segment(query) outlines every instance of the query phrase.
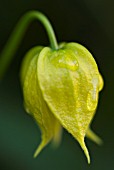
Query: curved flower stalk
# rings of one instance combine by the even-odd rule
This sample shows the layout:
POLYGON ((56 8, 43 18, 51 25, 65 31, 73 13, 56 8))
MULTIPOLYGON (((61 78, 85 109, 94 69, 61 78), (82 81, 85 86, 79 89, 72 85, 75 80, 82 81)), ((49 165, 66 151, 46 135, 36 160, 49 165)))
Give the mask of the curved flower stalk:
POLYGON ((62 126, 78 141, 84 152, 86 156, 89 164, 90 162, 90 158, 89 153, 84 141, 85 136, 89 137, 90 139, 99 144, 103 141, 90 129, 90 125, 96 111, 97 106, 98 102, 99 91, 101 91, 103 87, 103 80, 96 63, 93 57, 89 51, 83 46, 77 43, 72 42, 70 43, 62 43, 58 45, 56 40, 55 35, 50 23, 46 17, 42 13, 35 11, 33 11, 26 14, 19 22, 8 42, 1 55, 0 62, 0 77, 2 77, 11 61, 17 48, 28 25, 34 18, 38 19, 42 22, 46 29, 50 40, 51 47, 37 46, 28 51, 24 58, 22 63, 20 76, 23 93, 24 101, 24 105, 27 113, 28 113, 34 118, 41 130, 42 136, 42 140, 40 144, 35 152, 34 157, 36 157, 45 146, 52 140, 56 146, 61 142, 62 126))

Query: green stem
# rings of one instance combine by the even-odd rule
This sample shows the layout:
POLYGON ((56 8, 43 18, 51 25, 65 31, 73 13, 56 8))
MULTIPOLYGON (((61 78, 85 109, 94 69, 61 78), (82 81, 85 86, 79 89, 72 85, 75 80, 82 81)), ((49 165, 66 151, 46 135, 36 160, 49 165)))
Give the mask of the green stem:
POLYGON ((31 11, 29 12, 28 12, 20 19, 15 28, 13 32, 9 38, 0 56, 0 79, 1 79, 6 71, 12 60, 16 51, 18 48, 20 44, 26 30, 28 26, 34 19, 38 19, 44 26, 47 32, 49 39, 51 47, 54 50, 58 49, 58 45, 56 39, 53 29, 49 21, 45 15, 40 12, 36 11, 31 11))

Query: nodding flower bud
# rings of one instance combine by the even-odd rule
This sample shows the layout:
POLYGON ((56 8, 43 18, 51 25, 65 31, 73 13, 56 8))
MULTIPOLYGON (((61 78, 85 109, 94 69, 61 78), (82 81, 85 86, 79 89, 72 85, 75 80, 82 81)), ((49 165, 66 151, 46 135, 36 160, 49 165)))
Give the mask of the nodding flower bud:
POLYGON ((86 48, 81 45, 77 43, 63 43, 58 50, 53 50, 48 47, 35 47, 29 51, 24 59, 21 70, 21 80, 23 89, 25 109, 30 115, 34 117, 40 128, 42 133, 42 141, 40 145, 36 151, 34 155, 36 157, 45 145, 55 138, 54 142, 58 143, 61 137, 61 128, 64 127, 68 132, 72 134, 74 138, 78 141, 88 159, 88 163, 90 163, 90 159, 88 151, 84 141, 86 135, 97 143, 101 142, 99 138, 91 131, 89 127, 91 122, 93 118, 97 107, 99 91, 103 88, 103 80, 99 72, 96 62, 91 54, 86 48))
POLYGON ((86 136, 95 142, 99 144, 103 141, 91 130, 90 125, 93 118, 95 114, 98 103, 99 90, 100 92, 103 87, 103 80, 96 63, 93 57, 89 51, 83 46, 77 43, 62 43, 58 45, 53 29, 49 21, 45 15, 38 11, 29 11, 20 19, 1 54, 0 61, 0 79, 2 78, 5 72, 10 64, 17 49, 28 26, 32 20, 37 19, 43 24, 47 32, 49 39, 51 47, 36 46, 29 51, 24 58, 21 69, 21 83, 23 91, 24 101, 24 105, 26 110, 35 120, 39 126, 41 130, 42 135, 42 139, 41 143, 38 147, 34 155, 35 158, 45 146, 51 141, 57 146, 61 140, 62 131, 62 127, 66 129, 79 143, 85 154, 89 164, 90 162, 90 158, 89 153, 84 140, 85 136, 86 136))

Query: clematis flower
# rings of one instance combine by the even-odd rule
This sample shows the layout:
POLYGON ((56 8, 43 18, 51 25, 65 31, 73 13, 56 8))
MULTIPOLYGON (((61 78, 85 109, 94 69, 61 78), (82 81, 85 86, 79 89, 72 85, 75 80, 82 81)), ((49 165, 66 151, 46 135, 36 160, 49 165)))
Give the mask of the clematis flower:
MULTIPOLYGON (((88 162, 90 162, 89 154, 87 148, 85 144, 84 139, 86 135, 91 138, 93 133, 89 128, 89 126, 95 113, 97 107, 99 91, 103 88, 103 81, 101 76, 99 73, 97 65, 93 57, 87 49, 81 45, 77 43, 64 43, 59 49, 55 51, 48 47, 36 47, 31 50, 27 53, 22 65, 21 72, 21 79, 23 91, 25 107, 26 111, 35 119, 41 130, 42 134, 42 141, 35 152, 34 157, 36 157, 40 152, 51 140, 57 143, 61 137, 61 128, 64 127, 68 132, 72 134, 75 139, 77 140, 87 156, 88 162)), ((93 140, 96 140, 97 143, 100 143, 100 139, 94 136, 93 140)))
POLYGON ((0 79, 2 78, 5 72, 10 64, 17 49, 25 32, 27 27, 33 19, 37 19, 41 21, 45 28, 47 32, 50 42, 50 47, 37 46, 28 51, 24 58, 22 63, 20 76, 24 100, 24 105, 27 113, 33 117, 37 123, 41 131, 42 136, 42 140, 40 144, 34 154, 35 158, 40 152, 48 143, 52 141, 55 145, 59 145, 61 138, 62 133, 62 128, 64 128, 78 141, 86 156, 89 164, 90 162, 90 158, 89 153, 84 140, 86 136, 95 142, 99 144, 103 141, 91 130, 90 125, 97 109, 99 92, 103 89, 103 80, 96 63, 93 57, 89 51, 83 46, 77 43, 72 42, 70 43, 62 43, 58 46, 56 39, 53 29, 49 21, 45 15, 40 12, 36 11, 30 11, 23 16, 18 23, 13 32, 1 54, 0 61, 0 79))

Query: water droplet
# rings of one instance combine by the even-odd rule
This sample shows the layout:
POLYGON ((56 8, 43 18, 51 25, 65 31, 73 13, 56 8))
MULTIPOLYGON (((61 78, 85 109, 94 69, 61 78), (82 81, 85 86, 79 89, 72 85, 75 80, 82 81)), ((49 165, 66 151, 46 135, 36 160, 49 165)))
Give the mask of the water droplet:
POLYGON ((68 69, 72 71, 76 71, 78 69, 79 65, 77 60, 75 54, 70 51, 69 53, 69 51, 62 50, 58 51, 58 54, 57 52, 51 61, 52 63, 53 61, 53 64, 57 67, 64 68, 68 69))
POLYGON ((87 101, 87 107, 89 111, 94 111, 96 109, 97 105, 97 93, 95 98, 94 96, 93 98, 93 96, 92 92, 88 94, 87 101))
POLYGON ((63 51, 65 50, 61 51, 62 52, 59 57, 59 66, 65 68, 70 69, 68 70, 76 71, 78 68, 79 67, 78 62, 76 58, 75 54, 70 51, 71 52, 67 51, 63 51))
POLYGON ((75 71, 78 69, 78 61, 77 63, 76 59, 72 59, 72 57, 66 57, 66 60, 65 58, 61 58, 59 61, 59 67, 61 67, 66 68, 70 70, 75 71))

